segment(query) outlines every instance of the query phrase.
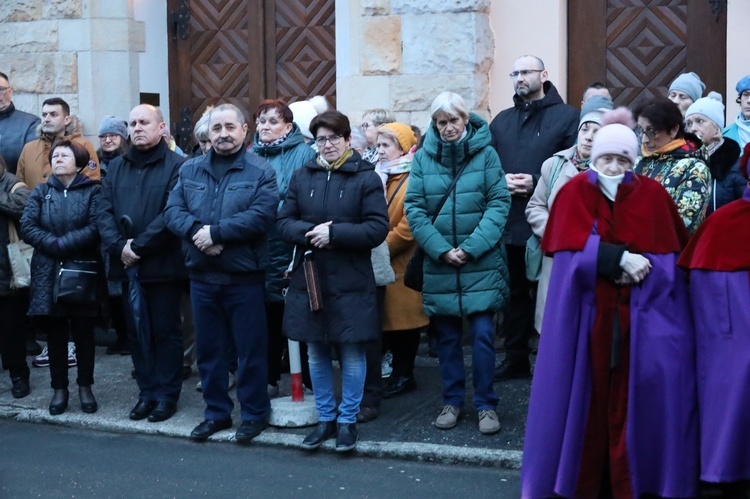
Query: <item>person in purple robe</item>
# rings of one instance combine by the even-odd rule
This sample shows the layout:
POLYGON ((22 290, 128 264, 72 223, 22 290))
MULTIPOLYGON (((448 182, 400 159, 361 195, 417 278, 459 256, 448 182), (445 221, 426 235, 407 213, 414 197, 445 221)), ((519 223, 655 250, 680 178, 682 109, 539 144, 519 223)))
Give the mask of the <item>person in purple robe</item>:
POLYGON ((545 253, 553 255, 553 266, 529 408, 521 474, 521 497, 530 499, 556 497, 587 498, 609 497, 622 498, 654 495, 662 497, 695 497, 698 480, 698 429, 695 370, 695 343, 684 273, 675 264, 689 236, 672 200, 661 184, 631 171, 639 152, 632 115, 625 107, 604 114, 602 127, 593 140, 590 170, 571 179, 561 190, 553 206, 542 243, 545 253))
MULTIPOLYGON (((691 307, 697 338, 697 380, 701 443, 700 454, 701 468, 700 479, 706 482, 719 483, 725 497, 747 497, 750 490, 750 306, 750 192, 750 187, 746 187, 742 198, 725 205, 713 213, 701 226, 684 251, 677 264, 689 270, 691 307)), ((740 170, 747 180, 749 162, 746 156, 740 170)))

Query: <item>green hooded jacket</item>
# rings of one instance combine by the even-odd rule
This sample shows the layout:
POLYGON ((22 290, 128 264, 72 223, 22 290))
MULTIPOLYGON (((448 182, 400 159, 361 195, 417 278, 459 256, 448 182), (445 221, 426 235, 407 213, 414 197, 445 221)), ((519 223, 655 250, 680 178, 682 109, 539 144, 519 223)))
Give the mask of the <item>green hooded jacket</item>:
POLYGON ((490 146, 491 137, 487 123, 477 115, 471 113, 465 138, 453 143, 442 141, 433 122, 426 134, 423 146, 414 156, 405 202, 406 214, 413 237, 425 251, 423 298, 425 312, 429 315, 465 316, 480 312, 493 312, 504 308, 509 298, 509 278, 506 255, 501 240, 509 211, 511 199, 499 158, 494 148, 490 146), (459 268, 441 261, 439 256, 454 248, 460 248, 470 256, 470 260, 459 268), (464 162, 468 162, 453 191, 446 201, 433 224, 432 219, 444 194, 464 162))

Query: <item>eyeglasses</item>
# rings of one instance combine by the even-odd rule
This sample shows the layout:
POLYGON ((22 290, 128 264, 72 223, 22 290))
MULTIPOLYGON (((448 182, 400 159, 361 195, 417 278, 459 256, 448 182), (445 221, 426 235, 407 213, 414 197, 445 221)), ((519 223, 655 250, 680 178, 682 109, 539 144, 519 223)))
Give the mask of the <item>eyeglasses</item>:
POLYGON ((115 141, 117 137, 121 137, 119 135, 115 134, 103 134, 105 135, 100 135, 99 138, 102 141, 115 141))
POLYGON ((527 77, 533 73, 540 72, 538 73, 545 71, 544 69, 540 70, 534 69, 531 69, 527 70, 520 70, 509 73, 510 78, 516 78, 519 76, 527 77))
POLYGON ((4 93, 10 89, 11 87, 7 86, 9 87, 0 87, 0 94, 3 93, 4 93))
POLYGON ((634 131, 636 135, 639 139, 644 135, 650 139, 651 140, 652 140, 658 135, 659 131, 650 129, 644 130, 640 127, 636 127, 634 131))
POLYGON ((360 128, 365 131, 371 127, 373 127, 377 126, 377 125, 365 122, 365 123, 360 124, 360 128))
POLYGON ((321 148, 325 146, 326 142, 330 142, 333 145, 337 145, 341 142, 342 136, 338 135, 333 135, 326 137, 320 136, 322 137, 316 137, 315 141, 317 145, 321 148))

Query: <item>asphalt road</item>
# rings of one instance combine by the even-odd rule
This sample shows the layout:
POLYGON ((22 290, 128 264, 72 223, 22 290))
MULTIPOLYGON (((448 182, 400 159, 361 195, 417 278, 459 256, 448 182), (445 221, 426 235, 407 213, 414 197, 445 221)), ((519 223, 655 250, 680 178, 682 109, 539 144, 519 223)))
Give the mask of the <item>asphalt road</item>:
POLYGON ((102 433, 87 430, 0 420, 0 499, 44 497, 49 498, 172 498, 195 497, 227 498, 262 497, 267 498, 304 497, 308 499, 340 497, 396 498, 443 498, 468 497, 517 498, 519 494, 519 471, 456 465, 433 464, 380 458, 346 457, 329 453, 309 454, 297 450, 209 443, 197 444, 181 439, 143 435, 102 433))

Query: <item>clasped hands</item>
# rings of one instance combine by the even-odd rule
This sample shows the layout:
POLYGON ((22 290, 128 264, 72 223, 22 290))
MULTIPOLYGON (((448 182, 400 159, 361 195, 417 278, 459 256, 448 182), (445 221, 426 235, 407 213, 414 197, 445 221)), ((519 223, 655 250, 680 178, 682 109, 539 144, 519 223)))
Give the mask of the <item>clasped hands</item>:
POLYGON ((511 195, 516 195, 527 196, 532 194, 534 188, 533 179, 533 175, 521 173, 513 174, 510 173, 505 175, 508 188, 511 195))
POLYGON ((459 248, 454 248, 442 254, 440 257, 444 262, 448 264, 456 267, 460 267, 469 261, 469 256, 466 252, 459 248))
POLYGON ((209 256, 218 256, 224 248, 222 244, 214 244, 210 232, 210 225, 205 225, 196 232, 192 238, 193 242, 198 249, 209 256))
POLYGON ((309 239, 311 245, 317 248, 322 248, 331 247, 330 242, 330 228, 332 221, 326 222, 316 226, 305 234, 305 237, 309 239))
POLYGON ((641 283, 649 273, 652 267, 650 261, 642 255, 625 251, 620 261, 620 265, 623 270, 623 273, 620 278, 615 281, 617 284, 624 285, 629 285, 641 283))

